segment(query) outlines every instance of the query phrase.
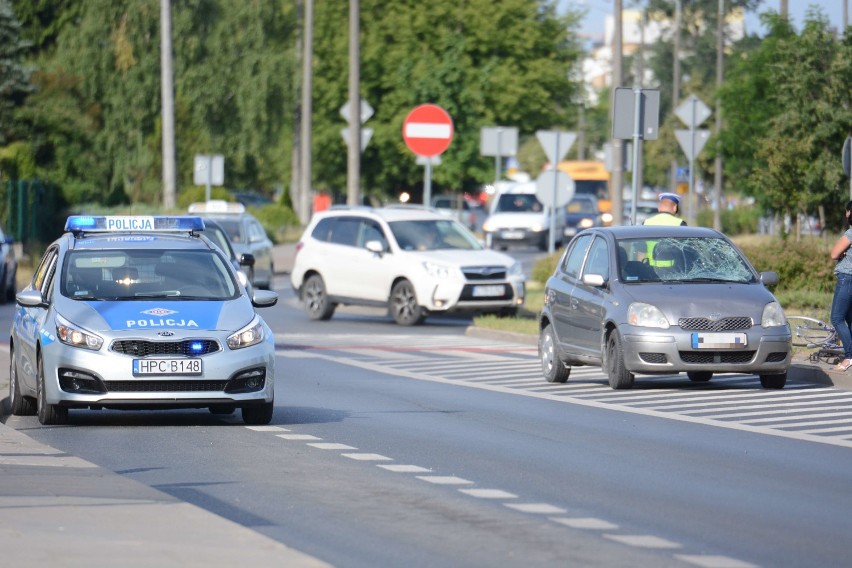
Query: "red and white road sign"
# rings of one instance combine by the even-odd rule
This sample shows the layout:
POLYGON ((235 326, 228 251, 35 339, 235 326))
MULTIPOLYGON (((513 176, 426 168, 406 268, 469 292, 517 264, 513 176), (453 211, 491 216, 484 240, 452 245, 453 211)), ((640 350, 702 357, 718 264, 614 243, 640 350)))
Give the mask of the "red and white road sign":
POLYGON ((413 109, 405 119, 402 130, 403 138, 408 148, 418 156, 431 157, 439 155, 447 149, 453 137, 453 123, 449 114, 442 107, 432 104, 423 104, 413 109))

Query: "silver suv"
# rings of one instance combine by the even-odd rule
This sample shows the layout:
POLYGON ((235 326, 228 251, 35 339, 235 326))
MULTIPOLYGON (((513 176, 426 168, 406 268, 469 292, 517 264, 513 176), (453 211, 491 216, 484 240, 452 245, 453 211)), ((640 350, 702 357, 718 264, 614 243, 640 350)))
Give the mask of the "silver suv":
POLYGON ((456 311, 513 315, 524 302, 525 286, 521 265, 508 255, 483 248, 476 238, 458 222, 428 209, 408 207, 404 208, 334 208, 314 216, 296 247, 297 251, 290 280, 311 320, 326 320, 331 318, 338 304, 387 306, 393 319, 401 325, 419 325, 430 313, 456 311))

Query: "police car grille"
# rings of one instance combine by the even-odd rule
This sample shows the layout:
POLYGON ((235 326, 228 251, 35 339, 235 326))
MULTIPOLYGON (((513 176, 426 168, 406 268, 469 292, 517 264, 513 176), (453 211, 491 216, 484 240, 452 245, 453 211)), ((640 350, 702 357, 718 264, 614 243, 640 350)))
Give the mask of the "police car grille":
POLYGON ((228 380, 128 380, 126 381, 105 381, 106 387, 108 392, 144 392, 148 393, 155 392, 223 392, 228 380))
POLYGON ((682 329, 692 331, 701 331, 714 332, 740 330, 746 330, 752 328, 752 321, 750 317, 729 317, 716 320, 712 320, 708 318, 698 317, 694 318, 681 318, 677 323, 682 329))
POLYGON ((220 351, 219 343, 214 340, 192 340, 170 341, 118 340, 113 343, 111 349, 118 353, 140 357, 162 355, 173 355, 196 356, 220 351))

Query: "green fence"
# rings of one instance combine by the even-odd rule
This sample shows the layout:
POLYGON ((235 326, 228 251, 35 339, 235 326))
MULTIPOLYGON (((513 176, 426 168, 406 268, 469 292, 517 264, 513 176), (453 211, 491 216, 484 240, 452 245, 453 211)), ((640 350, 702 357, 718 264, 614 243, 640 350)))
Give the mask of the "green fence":
POLYGON ((9 180, 2 187, 2 195, 0 199, 0 219, 6 234, 13 237, 15 241, 23 243, 48 243, 61 235, 64 225, 63 213, 64 205, 57 187, 40 180, 9 180))

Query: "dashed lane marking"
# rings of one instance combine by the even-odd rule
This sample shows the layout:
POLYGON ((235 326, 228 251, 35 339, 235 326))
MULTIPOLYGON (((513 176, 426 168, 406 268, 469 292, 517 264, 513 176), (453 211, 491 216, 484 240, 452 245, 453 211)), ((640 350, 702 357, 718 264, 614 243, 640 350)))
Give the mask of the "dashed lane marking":
POLYGON ((555 522, 575 529, 596 530, 615 530, 619 528, 617 525, 602 519, 594 518, 575 518, 556 517, 549 519, 555 522))
POLYGON ((488 499, 514 499, 519 497, 517 495, 498 489, 459 489, 460 492, 477 498, 488 499))
POLYGON ((393 461, 392 458, 380 454, 372 453, 343 453, 342 456, 355 460, 360 461, 393 461))
POLYGON ((548 515, 562 514, 567 513, 566 509, 544 503, 504 503, 504 506, 523 512, 533 514, 550 514, 548 515))
POLYGON ((681 548, 680 544, 658 537, 651 535, 633 535, 603 534, 604 537, 627 545, 642 548, 665 549, 670 549, 681 548))

